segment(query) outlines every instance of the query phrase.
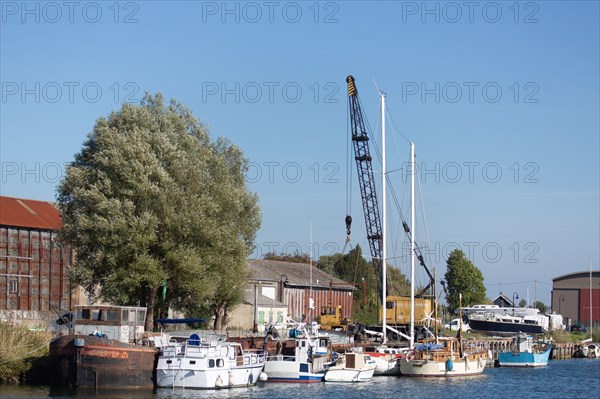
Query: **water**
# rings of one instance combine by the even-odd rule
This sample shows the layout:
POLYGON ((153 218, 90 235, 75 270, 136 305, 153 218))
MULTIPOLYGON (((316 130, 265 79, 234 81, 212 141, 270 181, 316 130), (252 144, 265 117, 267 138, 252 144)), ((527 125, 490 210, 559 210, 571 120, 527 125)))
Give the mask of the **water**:
POLYGON ((600 398, 600 359, 575 359, 571 360, 551 361, 547 367, 537 369, 487 368, 482 376, 462 378, 434 378, 426 379, 399 377, 376 377, 370 382, 355 384, 336 384, 330 383, 308 384, 287 384, 267 383, 255 387, 214 391, 179 390, 165 389, 140 391, 130 390, 108 391, 104 390, 98 391, 71 390, 45 387, 22 387, 0 386, 0 398, 5 399, 19 398, 42 399, 50 398, 63 399, 69 398, 124 399, 196 399, 222 398, 317 399, 354 399, 361 398, 380 399, 395 398, 426 399, 449 398, 517 398, 542 399, 591 398, 596 399, 600 398))

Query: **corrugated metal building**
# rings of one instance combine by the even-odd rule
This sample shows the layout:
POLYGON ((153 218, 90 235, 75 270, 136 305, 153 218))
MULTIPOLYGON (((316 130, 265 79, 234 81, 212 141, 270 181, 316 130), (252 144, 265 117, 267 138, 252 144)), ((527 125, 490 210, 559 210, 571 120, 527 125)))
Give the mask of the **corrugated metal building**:
POLYGON ((351 319, 354 287, 347 283, 305 263, 299 263, 265 260, 249 260, 249 266, 253 274, 248 284, 259 290, 259 294, 279 301, 287 306, 289 317, 298 321, 302 320, 303 315, 308 315, 307 321, 315 319, 321 314, 322 306, 329 305, 342 305, 342 316, 351 319), (313 299, 314 309, 309 309, 309 298, 313 299))
POLYGON ((55 317, 51 311, 50 303, 68 310, 72 309, 71 290, 67 276, 67 271, 72 261, 72 252, 70 247, 61 245, 56 238, 57 230, 62 226, 59 211, 52 203, 41 201, 0 196, 0 305, 1 319, 36 319, 41 320, 55 317), (38 312, 46 312, 45 316, 38 312))
POLYGON ((590 307, 592 311, 592 320, 594 324, 600 323, 600 271, 593 271, 591 277, 589 271, 582 271, 560 276, 553 279, 553 288, 551 298, 552 303, 551 306, 553 311, 571 319, 573 323, 583 323, 589 326, 590 318, 590 307))

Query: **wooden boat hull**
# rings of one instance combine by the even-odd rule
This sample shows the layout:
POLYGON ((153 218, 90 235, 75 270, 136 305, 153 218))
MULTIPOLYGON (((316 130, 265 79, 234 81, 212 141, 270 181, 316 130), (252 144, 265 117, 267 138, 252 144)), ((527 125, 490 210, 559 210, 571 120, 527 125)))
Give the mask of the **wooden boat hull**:
POLYGON ((154 388, 154 372, 157 350, 153 347, 147 347, 123 343, 115 340, 87 335, 66 335, 58 338, 50 343, 50 360, 53 385, 94 388, 154 388))
POLYGON ((445 361, 411 360, 408 361, 404 360, 400 361, 401 374, 404 376, 417 377, 458 377, 473 376, 482 374, 486 364, 486 361, 478 360, 470 360, 466 359, 453 362, 453 366, 450 370, 445 361))

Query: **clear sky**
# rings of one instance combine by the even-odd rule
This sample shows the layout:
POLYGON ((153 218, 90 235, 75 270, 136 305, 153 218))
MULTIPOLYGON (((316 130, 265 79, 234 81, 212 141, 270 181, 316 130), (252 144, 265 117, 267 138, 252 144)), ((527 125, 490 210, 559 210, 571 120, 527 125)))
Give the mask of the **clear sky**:
MULTIPOLYGON (((213 137, 224 136, 243 148, 251 163, 248 175, 249 187, 259 195, 264 219, 256 240, 256 257, 268 251, 308 253, 312 236, 314 257, 342 250, 345 237, 348 120, 345 76, 354 75, 369 124, 378 131, 378 88, 386 92, 389 114, 397 128, 387 130, 389 170, 401 168, 408 159, 408 144, 398 133, 415 142, 425 221, 419 209, 417 242, 430 241, 425 251, 441 276, 448 252, 459 245, 483 273, 490 298, 501 292, 539 298, 549 304, 552 277, 599 266, 599 256, 600 14, 598 1, 421 2, 405 1, 212 2, 174 1, 75 2, 1 1, 1 195, 54 201, 56 185, 97 118, 119 108, 122 101, 138 101, 145 91, 160 92, 189 106, 211 129, 213 137)), ((357 181, 352 184, 352 245, 359 244, 368 252, 357 181)), ((405 245, 392 239, 398 228, 398 216, 391 211, 389 242, 398 266, 407 273, 405 245)), ((406 168, 389 175, 406 214, 406 168)))

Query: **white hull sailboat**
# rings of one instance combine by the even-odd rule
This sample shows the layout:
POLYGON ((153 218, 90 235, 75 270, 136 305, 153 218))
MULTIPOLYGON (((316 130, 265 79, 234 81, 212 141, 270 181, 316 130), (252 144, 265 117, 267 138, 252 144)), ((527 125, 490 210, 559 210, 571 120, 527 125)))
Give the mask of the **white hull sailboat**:
MULTIPOLYGON (((488 352, 485 348, 471 347, 464 349, 461 337, 461 324, 459 328, 458 338, 447 338, 443 339, 437 338, 433 341, 417 345, 413 348, 413 352, 407 359, 400 362, 401 374, 404 376, 417 377, 455 377, 474 376, 482 374, 487 364, 488 356, 488 352)), ((462 295, 459 295, 460 301, 462 304, 462 295)), ((459 318, 462 319, 462 313, 459 318)))
POLYGON ((403 376, 418 377, 459 377, 481 375, 487 363, 487 351, 482 350, 469 353, 465 351, 461 357, 460 353, 458 339, 450 339, 439 342, 442 344, 423 344, 415 346, 414 354, 409 358, 400 361, 400 368, 403 376))

